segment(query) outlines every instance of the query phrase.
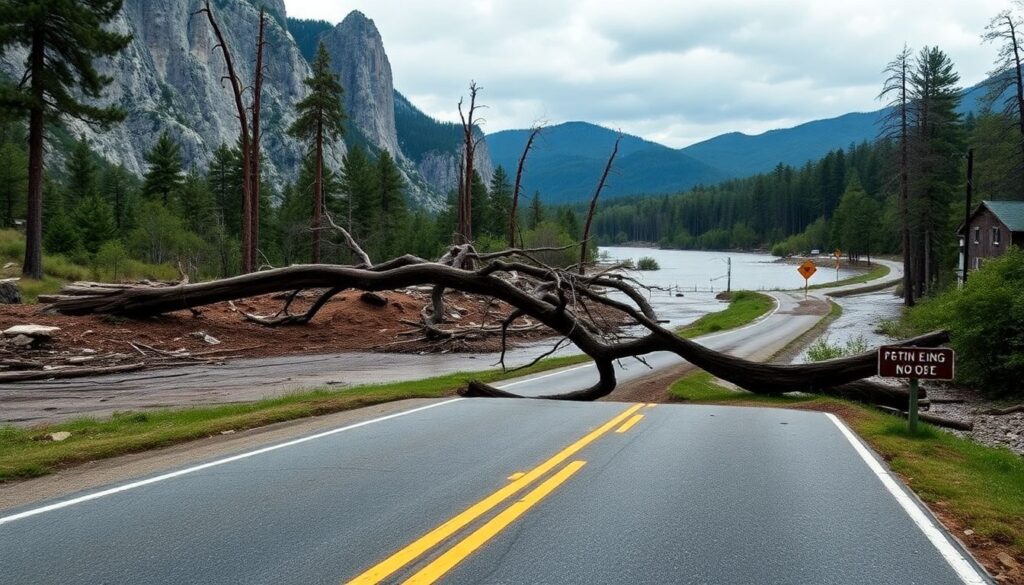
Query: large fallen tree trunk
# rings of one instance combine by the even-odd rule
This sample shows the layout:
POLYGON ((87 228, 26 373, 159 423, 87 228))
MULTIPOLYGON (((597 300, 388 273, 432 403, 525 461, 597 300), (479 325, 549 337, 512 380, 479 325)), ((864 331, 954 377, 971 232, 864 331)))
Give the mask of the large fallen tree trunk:
MULTIPOLYGON (((788 365, 758 363, 731 356, 682 338, 662 326, 643 295, 626 278, 608 274, 578 275, 576 271, 511 261, 499 255, 482 255, 471 252, 479 267, 471 270, 406 255, 373 266, 299 265, 207 282, 168 287, 97 288, 96 293, 60 298, 48 309, 69 315, 100 314, 145 317, 258 295, 302 289, 381 291, 416 286, 440 287, 499 299, 565 337, 593 359, 598 367, 600 382, 588 388, 545 398, 592 400, 609 394, 616 386, 613 361, 658 351, 670 351, 716 376, 756 393, 775 394, 796 391, 844 395, 842 390, 829 390, 875 375, 877 365, 875 352, 810 364, 788 365), (620 312, 648 331, 640 337, 623 338, 590 312, 589 305, 620 312), (617 300, 607 295, 607 288, 623 293, 626 300, 617 300)), ((935 332, 905 341, 904 345, 933 346, 948 342, 947 332, 935 332)), ((464 390, 467 396, 516 396, 477 381, 464 390)), ((881 402, 874 396, 866 396, 868 402, 881 402)))

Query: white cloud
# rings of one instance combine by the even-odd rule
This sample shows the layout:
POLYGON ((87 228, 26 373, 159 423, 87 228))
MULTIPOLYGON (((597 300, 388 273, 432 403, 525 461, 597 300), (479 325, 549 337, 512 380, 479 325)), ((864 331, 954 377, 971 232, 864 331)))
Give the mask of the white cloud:
POLYGON ((376 22, 391 61, 396 87, 427 112, 441 119, 457 120, 455 105, 471 78, 484 87, 480 99, 488 105, 486 131, 524 127, 541 118, 553 123, 584 119, 680 147, 728 131, 758 132, 849 112, 875 110, 883 66, 907 42, 912 48, 935 44, 950 54, 966 86, 980 81, 990 67, 996 48, 981 44, 979 36, 990 17, 1010 4, 1007 0, 867 0, 843 3, 808 0, 632 0, 628 3, 599 0, 481 0, 465 1, 356 0, 342 4, 317 0, 285 0, 291 16, 339 22, 350 10, 359 9, 376 22))

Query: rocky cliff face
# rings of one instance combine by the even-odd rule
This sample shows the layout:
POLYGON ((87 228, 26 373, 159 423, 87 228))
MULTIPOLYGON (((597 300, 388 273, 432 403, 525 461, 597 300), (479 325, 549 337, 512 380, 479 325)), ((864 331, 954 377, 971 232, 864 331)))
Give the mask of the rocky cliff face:
POLYGON ((392 73, 389 61, 384 49, 382 38, 373 22, 359 11, 353 11, 338 25, 323 35, 321 39, 331 56, 332 66, 345 90, 345 108, 355 126, 374 144, 398 158, 400 154, 395 124, 392 73))
MULTIPOLYGON (((222 142, 233 146, 238 140, 239 130, 233 98, 227 83, 221 81, 227 70, 205 15, 192 15, 203 6, 201 0, 154 2, 147 0, 126 0, 122 12, 112 27, 135 36, 131 44, 120 56, 103 64, 102 70, 116 79, 106 92, 106 99, 123 107, 129 113, 126 121, 107 132, 95 133, 82 124, 68 122, 73 132, 84 134, 101 154, 140 175, 146 170, 145 155, 165 129, 181 144, 185 163, 204 168, 213 152, 222 142)), ((302 81, 310 69, 285 29, 285 8, 282 0, 262 3, 268 7, 265 85, 263 97, 263 150, 267 158, 266 179, 276 182, 295 178, 304 149, 284 132, 294 119, 293 104, 306 94, 302 81)), ((243 84, 251 84, 259 19, 258 7, 246 0, 223 0, 213 3, 215 15, 222 29, 243 84)))

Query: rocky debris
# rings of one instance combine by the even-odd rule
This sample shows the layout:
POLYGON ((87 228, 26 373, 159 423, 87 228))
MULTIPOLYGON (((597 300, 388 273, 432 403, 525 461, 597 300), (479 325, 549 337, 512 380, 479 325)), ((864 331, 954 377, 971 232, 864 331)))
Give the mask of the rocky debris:
POLYGON ((58 442, 63 441, 71 437, 72 433, 65 431, 60 431, 58 432, 48 433, 41 436, 36 440, 45 441, 51 441, 58 442))
POLYGON ((953 431, 954 433, 974 440, 987 445, 1007 448, 1024 456, 1024 413, 1014 408, 1015 403, 1008 404, 990 400, 974 391, 948 384, 929 384, 927 388, 931 404, 930 411, 934 414, 973 422, 973 429, 969 432, 953 431), (1003 412, 1007 414, 993 414, 1003 412))
POLYGON ((215 337, 203 331, 197 331, 190 334, 191 336, 201 340, 206 343, 210 345, 217 345, 221 343, 221 341, 215 337))
POLYGON ((0 304, 21 304, 22 299, 18 285, 19 278, 7 278, 5 279, 0 279, 0 304))
POLYGON ((1015 569, 1020 566, 1018 562, 1010 555, 1004 551, 998 553, 997 557, 999 561, 1005 568, 1010 569, 1015 569))

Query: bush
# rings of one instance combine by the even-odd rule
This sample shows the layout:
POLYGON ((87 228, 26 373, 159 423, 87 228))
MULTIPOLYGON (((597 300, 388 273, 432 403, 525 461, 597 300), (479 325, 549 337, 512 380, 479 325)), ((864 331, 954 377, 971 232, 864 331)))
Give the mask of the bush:
POLYGON ((951 290, 921 303, 909 312, 908 320, 916 330, 949 329, 951 337, 951 344, 957 352, 957 377, 959 381, 973 385, 983 392, 996 395, 1024 395, 1024 386, 1020 383, 1024 376, 1024 252, 1017 248, 1012 248, 1002 256, 984 263, 981 269, 971 273, 965 287, 960 290, 951 290))
POLYGON ((660 266, 656 260, 652 257, 646 257, 646 256, 639 259, 636 264, 636 269, 643 271, 653 271, 660 270, 660 266))
POLYGON ((835 344, 830 343, 829 338, 824 336, 810 345, 807 350, 808 361, 815 362, 830 360, 858 354, 867 351, 868 347, 865 339, 861 336, 847 341, 845 345, 835 344))

